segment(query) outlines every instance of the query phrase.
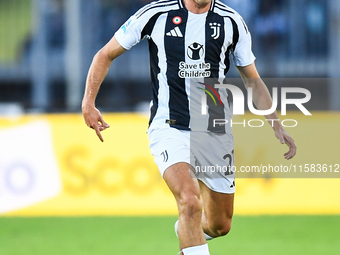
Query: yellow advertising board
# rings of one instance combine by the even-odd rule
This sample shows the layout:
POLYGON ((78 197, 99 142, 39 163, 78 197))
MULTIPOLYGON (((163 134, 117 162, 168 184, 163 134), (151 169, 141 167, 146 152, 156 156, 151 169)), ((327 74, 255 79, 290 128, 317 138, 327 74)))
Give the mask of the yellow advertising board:
MULTIPOLYGON (((48 115, 26 116, 18 118, 0 118, 0 146, 5 147, 11 142, 10 133, 14 137, 19 137, 19 130, 22 137, 10 148, 6 164, 0 162, 0 213, 9 216, 68 215, 161 215, 176 214, 177 210, 175 202, 159 173, 148 148, 147 126, 148 120, 146 116, 135 114, 104 114, 104 119, 112 126, 103 133, 104 143, 100 142, 93 130, 88 128, 79 114, 61 114, 59 115, 48 115), (38 160, 36 155, 42 155, 39 173, 43 174, 54 166, 57 170, 59 176, 54 178, 60 182, 60 189, 57 182, 38 177, 33 166, 38 160), (41 142, 43 131, 34 132, 42 126, 48 129, 51 139, 51 147, 55 160, 46 153, 48 145, 41 142), (14 164, 20 156, 14 154, 20 146, 33 155, 26 158, 25 164, 14 164), (37 198, 52 186, 53 190, 49 191, 49 196, 37 198), (13 207, 2 205, 14 203, 17 197, 20 201, 13 207), (35 191, 34 199, 29 198, 28 193, 35 191), (34 190, 34 185, 40 184, 40 189, 34 190), (22 131, 29 126, 31 131, 22 131)), ((334 168, 332 178, 313 178, 313 172, 307 175, 288 178, 276 178, 275 174, 268 173, 249 174, 248 178, 238 178, 236 184, 235 213, 245 215, 268 214, 340 214, 340 170, 336 179, 336 165, 340 163, 340 131, 340 113, 319 113, 307 117, 297 114, 296 119, 300 120, 296 127, 287 129, 297 143, 298 153, 294 159, 288 162, 282 157, 287 147, 279 143, 269 125, 257 128, 240 125, 234 127, 236 168, 265 165, 269 167, 287 166, 298 171, 305 168, 310 169, 312 165, 327 165, 327 169, 334 168)), ((253 117, 247 116, 235 121, 243 122, 243 118, 247 121, 253 117)), ((290 117, 295 117, 293 112, 290 117)))

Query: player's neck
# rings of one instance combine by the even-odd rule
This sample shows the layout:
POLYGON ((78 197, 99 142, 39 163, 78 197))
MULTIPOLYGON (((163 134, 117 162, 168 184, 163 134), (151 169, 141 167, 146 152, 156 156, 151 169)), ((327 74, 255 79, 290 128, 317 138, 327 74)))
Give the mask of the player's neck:
POLYGON ((183 2, 188 11, 189 11, 196 14, 201 14, 206 12, 209 11, 211 4, 211 0, 183 0, 183 2))

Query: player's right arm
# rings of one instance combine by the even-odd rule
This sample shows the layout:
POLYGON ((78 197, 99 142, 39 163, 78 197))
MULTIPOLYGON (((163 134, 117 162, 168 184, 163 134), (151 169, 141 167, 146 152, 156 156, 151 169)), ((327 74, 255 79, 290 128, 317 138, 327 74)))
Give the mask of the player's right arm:
POLYGON ((99 90, 100 86, 105 78, 107 74, 113 60, 122 54, 126 51, 118 42, 114 36, 94 57, 87 76, 86 85, 85 91, 82 103, 82 111, 85 122, 87 126, 94 129, 99 138, 103 143, 103 138, 100 132, 104 130, 110 126, 104 121, 101 113, 95 106, 95 100, 99 90))
POLYGON ((113 38, 96 54, 90 67, 86 82, 86 87, 82 105, 82 110, 85 121, 87 125, 95 130, 97 135, 102 142, 103 140, 100 132, 109 127, 109 125, 104 121, 102 116, 98 109, 95 106, 95 100, 101 84, 106 76, 110 66, 113 60, 125 52, 125 51, 130 49, 144 38, 151 33, 151 29, 148 25, 150 19, 160 11, 169 10, 173 8, 178 8, 173 3, 169 4, 165 4, 164 8, 157 3, 159 2, 153 2, 143 7, 128 19, 118 30, 113 38))

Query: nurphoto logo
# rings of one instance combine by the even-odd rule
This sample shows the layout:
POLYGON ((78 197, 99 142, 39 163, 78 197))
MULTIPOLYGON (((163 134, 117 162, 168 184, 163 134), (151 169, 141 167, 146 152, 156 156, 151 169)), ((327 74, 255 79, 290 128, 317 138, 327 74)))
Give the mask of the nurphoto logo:
MULTIPOLYGON (((233 97, 233 115, 245 115, 245 97, 241 89, 235 85, 227 84, 216 84, 214 88, 207 84, 199 82, 205 88, 197 87, 205 92, 201 98, 201 115, 207 115, 208 113, 207 97, 210 96, 216 106, 220 105, 223 106, 220 96, 216 89, 228 89, 231 93, 233 97)), ((310 91, 304 88, 290 87, 281 87, 281 116, 287 116, 287 105, 295 105, 304 115, 308 116, 312 115, 303 104, 309 102, 311 98, 311 94, 310 91), (305 96, 302 98, 288 98, 287 93, 299 93, 305 96)), ((263 116, 272 114, 277 110, 278 102, 278 88, 273 86, 272 95, 272 105, 270 109, 264 110, 259 110, 254 107, 253 102, 253 90, 250 86, 247 90, 247 103, 249 111, 255 115, 263 116)), ((232 126, 236 124, 242 124, 245 128, 246 124, 246 121, 236 123, 231 120, 221 119, 214 119, 213 122, 214 127, 229 124, 232 126)), ((281 121, 281 123, 284 127, 296 127, 299 123, 293 119, 286 119, 281 121), (292 125, 288 125, 288 122, 295 123, 292 125)), ((248 126, 253 127, 261 127, 264 125, 264 121, 259 119, 253 119, 248 121, 248 126), (257 121, 260 125, 254 125, 257 121)), ((279 119, 267 119, 273 127, 275 121, 280 121, 279 119)))

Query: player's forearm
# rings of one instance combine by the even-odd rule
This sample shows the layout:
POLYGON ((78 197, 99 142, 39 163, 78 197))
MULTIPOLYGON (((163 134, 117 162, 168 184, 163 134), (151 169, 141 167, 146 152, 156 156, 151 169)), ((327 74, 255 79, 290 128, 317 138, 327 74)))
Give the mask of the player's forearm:
MULTIPOLYGON (((261 110, 267 110, 271 108, 273 103, 272 98, 269 92, 267 87, 264 83, 261 78, 258 78, 251 81, 251 83, 247 85, 253 88, 253 101, 258 109, 261 110)), ((279 119, 276 111, 268 115, 265 115, 265 118, 270 121, 271 125, 272 126, 274 130, 280 129, 281 125, 279 121, 273 121, 279 119)))
POLYGON ((83 101, 83 108, 87 105, 93 105, 94 107, 96 97, 98 93, 100 86, 104 80, 107 74, 109 69, 112 62, 112 60, 108 57, 109 56, 101 51, 99 51, 94 57, 87 76, 86 85, 83 101))

